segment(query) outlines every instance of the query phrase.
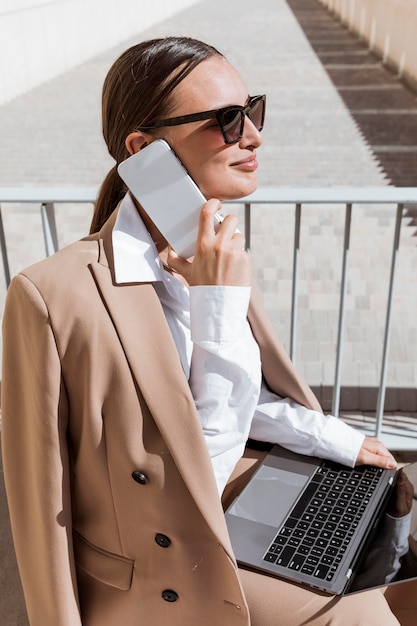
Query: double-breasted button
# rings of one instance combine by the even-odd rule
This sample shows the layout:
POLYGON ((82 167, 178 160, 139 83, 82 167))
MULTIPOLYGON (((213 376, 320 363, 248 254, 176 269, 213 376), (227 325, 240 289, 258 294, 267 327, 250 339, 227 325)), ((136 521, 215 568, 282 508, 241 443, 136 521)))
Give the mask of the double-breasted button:
POLYGON ((170 538, 165 535, 161 533, 157 533, 155 536, 155 540, 156 542, 160 547, 167 548, 171 545, 171 541, 170 538))
POLYGON ((178 595, 175 591, 166 589, 162 593, 162 597, 165 601, 170 602, 174 602, 178 600, 178 595))
POLYGON ((132 472, 132 478, 137 482, 142 485, 146 485, 148 482, 148 477, 142 472, 138 470, 132 472))

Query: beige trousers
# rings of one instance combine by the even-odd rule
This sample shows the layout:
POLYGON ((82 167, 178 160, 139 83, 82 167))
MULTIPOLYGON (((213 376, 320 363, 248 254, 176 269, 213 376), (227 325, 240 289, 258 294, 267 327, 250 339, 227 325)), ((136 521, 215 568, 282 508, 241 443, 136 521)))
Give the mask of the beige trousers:
MULTIPOLYGON (((250 612, 252 626, 396 626, 400 623, 393 614, 382 591, 376 590, 343 597, 330 596, 322 592, 313 590, 260 574, 240 569, 240 575, 250 612)), ((226 488, 222 498, 224 507, 228 506, 245 485, 263 457, 266 453, 247 449, 244 456, 237 465, 226 488)), ((414 620, 413 625, 417 624, 416 614, 413 610, 414 620)))

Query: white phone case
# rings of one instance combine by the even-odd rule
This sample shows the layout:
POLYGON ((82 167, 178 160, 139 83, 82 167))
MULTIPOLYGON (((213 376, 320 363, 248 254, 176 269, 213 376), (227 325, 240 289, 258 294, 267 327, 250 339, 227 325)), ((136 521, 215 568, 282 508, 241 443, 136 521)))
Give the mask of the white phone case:
MULTIPOLYGON (((185 258, 192 256, 195 251, 195 244, 197 239, 199 216, 201 209, 206 200, 201 192, 168 144, 163 140, 156 140, 146 147, 127 159, 118 166, 118 173, 143 208, 177 254, 185 258)), ((222 221, 219 215, 218 221, 222 221)))

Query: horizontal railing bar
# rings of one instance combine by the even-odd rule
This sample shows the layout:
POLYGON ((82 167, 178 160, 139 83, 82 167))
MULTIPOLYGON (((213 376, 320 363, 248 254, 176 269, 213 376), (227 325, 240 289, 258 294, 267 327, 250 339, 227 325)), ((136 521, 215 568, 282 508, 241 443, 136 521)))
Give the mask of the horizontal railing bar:
MULTIPOLYGON (((371 204, 378 203, 417 203, 417 187, 400 187, 383 186, 379 187, 367 187, 353 188, 349 187, 309 188, 263 187, 243 198, 234 200, 228 200, 227 203, 250 203, 257 204, 292 203, 297 204, 338 203, 342 204, 351 203, 371 204)), ((91 203, 95 201, 99 187, 0 187, 0 202, 9 203, 84 203, 91 203)))
POLYGON ((383 203, 417 203, 417 188, 413 187, 407 188, 388 187, 374 187, 352 188, 345 187, 323 188, 260 188, 252 194, 248 196, 243 200, 246 202, 259 203, 290 203, 299 204, 334 203, 346 204, 347 203, 362 203, 366 204, 383 203))
POLYGON ((95 201, 98 193, 98 188, 94 187, 61 187, 57 188, 53 187, 0 187, 0 203, 36 203, 40 204, 55 203, 91 203, 95 201))

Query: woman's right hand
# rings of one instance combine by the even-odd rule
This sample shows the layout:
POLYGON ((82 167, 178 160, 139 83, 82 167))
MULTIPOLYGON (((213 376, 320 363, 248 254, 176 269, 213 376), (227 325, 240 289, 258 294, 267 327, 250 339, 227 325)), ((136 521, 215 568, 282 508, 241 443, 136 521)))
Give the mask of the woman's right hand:
POLYGON ((168 254, 168 263, 170 267, 183 276, 190 286, 203 285, 249 286, 251 282, 251 268, 250 257, 244 248, 245 242, 244 237, 240 232, 236 232, 238 219, 235 215, 227 215, 220 224, 216 224, 214 216, 221 208, 220 200, 212 199, 205 203, 200 213, 199 228, 195 254, 193 258, 188 260, 178 256, 171 248, 168 254))

